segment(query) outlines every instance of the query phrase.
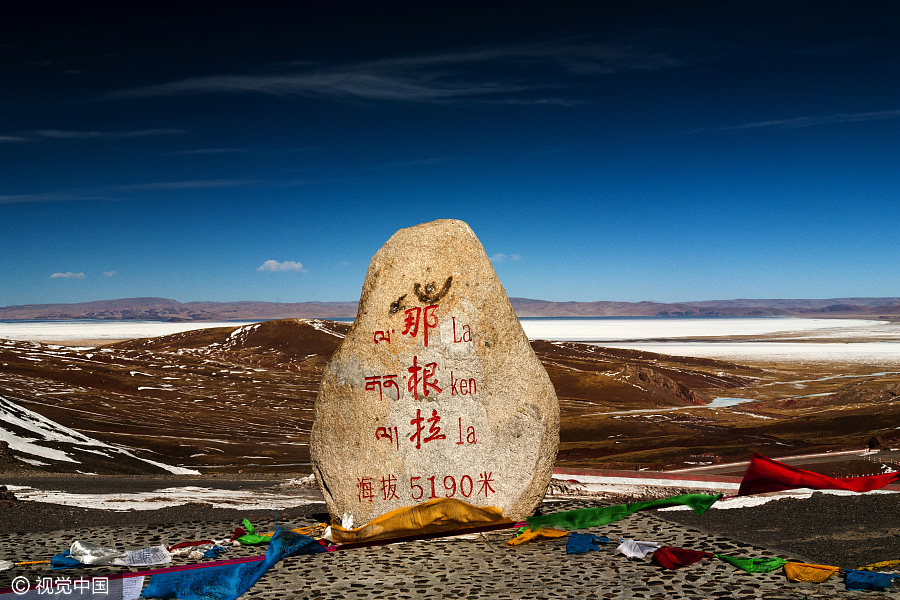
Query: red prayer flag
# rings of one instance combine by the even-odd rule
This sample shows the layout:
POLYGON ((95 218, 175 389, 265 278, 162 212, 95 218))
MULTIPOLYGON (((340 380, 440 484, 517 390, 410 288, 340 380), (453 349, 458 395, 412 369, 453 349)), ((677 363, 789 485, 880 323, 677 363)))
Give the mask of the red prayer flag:
POLYGON ((652 561, 666 569, 675 569, 695 563, 705 558, 712 558, 712 553, 668 547, 662 547, 653 552, 652 561))
POLYGON ((870 476, 835 478, 790 466, 773 460, 755 452, 741 482, 738 496, 800 488, 823 489, 837 489, 858 492, 865 492, 884 487, 899 477, 900 472, 895 472, 870 476))

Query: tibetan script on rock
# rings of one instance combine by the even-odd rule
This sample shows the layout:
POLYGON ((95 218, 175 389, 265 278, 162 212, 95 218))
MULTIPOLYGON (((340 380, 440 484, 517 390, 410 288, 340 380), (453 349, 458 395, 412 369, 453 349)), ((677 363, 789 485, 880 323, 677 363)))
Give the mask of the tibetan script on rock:
POLYGON ((332 516, 352 515, 358 525, 397 508, 441 497, 460 499, 473 504, 499 507, 511 519, 530 515, 543 497, 552 472, 559 440, 559 410, 556 395, 546 372, 534 354, 491 263, 470 227, 460 220, 439 220, 399 231, 373 256, 362 290, 357 317, 342 344, 326 368, 317 398, 311 444, 313 467, 332 516))

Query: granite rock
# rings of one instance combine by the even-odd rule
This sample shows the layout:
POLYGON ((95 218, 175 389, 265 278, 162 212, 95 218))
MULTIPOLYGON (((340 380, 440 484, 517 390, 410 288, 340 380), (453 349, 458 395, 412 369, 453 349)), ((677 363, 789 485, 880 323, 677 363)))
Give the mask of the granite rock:
POLYGON ((352 517, 355 527, 391 510, 439 497, 453 497, 476 505, 500 507, 511 519, 532 514, 549 484, 559 442, 559 405, 552 383, 531 348, 505 292, 480 242, 466 223, 456 220, 439 220, 398 231, 373 257, 363 286, 357 318, 326 368, 317 397, 310 447, 313 468, 333 518, 352 517))

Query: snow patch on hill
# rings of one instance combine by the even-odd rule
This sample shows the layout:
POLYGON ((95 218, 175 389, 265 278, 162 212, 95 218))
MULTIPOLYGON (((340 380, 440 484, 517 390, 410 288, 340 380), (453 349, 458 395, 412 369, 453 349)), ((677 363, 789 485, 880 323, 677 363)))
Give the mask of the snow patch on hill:
POLYGON ((150 464, 174 474, 200 474, 195 470, 172 466, 138 457, 125 449, 112 446, 73 430, 0 396, 0 440, 7 443, 10 450, 19 460, 37 466, 49 466, 54 462, 81 463, 84 454, 98 454, 107 458, 125 457, 150 464))

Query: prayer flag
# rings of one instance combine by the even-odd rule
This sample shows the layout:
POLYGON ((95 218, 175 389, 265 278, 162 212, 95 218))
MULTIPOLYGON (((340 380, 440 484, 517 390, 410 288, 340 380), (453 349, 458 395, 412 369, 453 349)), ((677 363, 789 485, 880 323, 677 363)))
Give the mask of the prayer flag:
POLYGON ((143 598, 178 598, 182 600, 235 600, 247 591, 275 564, 286 557, 327 551, 315 539, 293 533, 286 530, 278 530, 273 537, 263 560, 222 565, 196 569, 166 572, 152 576, 147 588, 143 594, 143 598))
POLYGON ((786 577, 790 580, 794 581, 803 582, 822 583, 838 572, 841 568, 834 566, 821 565, 793 562, 788 561, 783 566, 786 577))
POLYGON ((705 558, 712 558, 713 554, 706 552, 668 547, 663 546, 654 552, 652 558, 653 562, 664 568, 673 570, 693 564, 705 558))
POLYGON ((874 563, 859 567, 857 570, 866 570, 870 571, 889 568, 892 569, 900 567, 900 560, 889 560, 887 561, 882 561, 874 563))
POLYGON ((518 536, 506 542, 507 546, 516 546, 533 540, 539 538, 551 538, 564 537, 570 534, 568 531, 546 528, 542 528, 535 530, 531 530, 526 527, 518 536))
POLYGON ((570 554, 573 553, 585 553, 593 550, 599 552, 601 543, 610 543, 610 538, 603 536, 598 536, 587 534, 583 534, 572 532, 569 536, 567 543, 566 552, 570 554))
POLYGON ((678 505, 686 505, 692 508, 696 513, 701 515, 709 509, 711 505, 721 498, 722 494, 713 495, 699 494, 684 494, 668 498, 610 506, 581 509, 539 516, 534 516, 527 519, 529 526, 533 529, 546 526, 561 527, 568 529, 580 529, 601 526, 618 521, 638 511, 678 505))
POLYGON ((780 557, 762 558, 744 558, 727 556, 720 554, 715 554, 716 557, 727 562, 738 568, 750 573, 763 573, 772 571, 782 567, 788 561, 780 557))
POLYGON ((845 570, 845 582, 848 589, 853 590, 884 590, 891 587, 892 579, 900 577, 900 575, 858 570, 845 570))
POLYGON ((617 548, 617 551, 631 558, 643 558, 647 555, 657 550, 662 545, 657 542, 647 541, 641 541, 630 539, 618 538, 621 543, 617 548))
POLYGON ((246 533, 236 538, 238 542, 243 545, 258 545, 271 543, 272 535, 263 535, 257 534, 254 527, 246 517, 242 522, 246 533))
POLYGON ((741 483, 737 496, 750 495, 799 488, 847 490, 857 492, 865 492, 884 487, 898 478, 900 472, 895 472, 871 476, 835 478, 790 466, 771 459, 759 454, 754 453, 741 483))

